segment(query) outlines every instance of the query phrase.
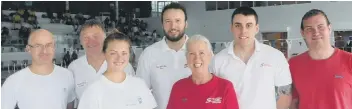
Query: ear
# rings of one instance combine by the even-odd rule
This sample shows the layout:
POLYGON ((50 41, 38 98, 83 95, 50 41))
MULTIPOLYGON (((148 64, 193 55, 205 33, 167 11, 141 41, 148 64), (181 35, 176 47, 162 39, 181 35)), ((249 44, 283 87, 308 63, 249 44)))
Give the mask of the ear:
POLYGON ((186 20, 185 24, 185 28, 188 28, 188 22, 186 20))
POLYGON ((330 23, 328 26, 329 31, 330 35, 333 31, 332 32, 332 27, 330 23))
POLYGON ((232 34, 234 32, 233 29, 233 24, 231 22, 230 26, 230 30, 232 34))
POLYGON ((25 49, 26 52, 30 53, 30 51, 31 53, 30 48, 28 44, 25 49))
POLYGON ((259 24, 256 24, 256 34, 258 34, 260 29, 259 28, 259 24))
POLYGON ((301 35, 303 38, 304 39, 305 39, 304 30, 301 29, 300 31, 301 35))

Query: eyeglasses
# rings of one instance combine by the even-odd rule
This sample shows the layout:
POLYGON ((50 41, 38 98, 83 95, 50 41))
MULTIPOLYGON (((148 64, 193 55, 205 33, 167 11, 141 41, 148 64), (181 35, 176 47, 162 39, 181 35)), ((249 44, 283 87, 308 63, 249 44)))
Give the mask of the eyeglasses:
POLYGON ((52 49, 54 48, 54 44, 52 43, 51 43, 44 45, 40 44, 30 45, 28 43, 28 46, 34 49, 40 49, 41 50, 45 48, 43 47, 47 48, 52 49))

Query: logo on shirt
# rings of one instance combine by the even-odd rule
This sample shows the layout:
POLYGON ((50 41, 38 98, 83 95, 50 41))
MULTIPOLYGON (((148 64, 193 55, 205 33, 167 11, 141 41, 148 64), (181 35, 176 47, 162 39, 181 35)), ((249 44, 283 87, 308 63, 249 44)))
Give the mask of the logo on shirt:
POLYGON ((141 97, 138 97, 138 103, 141 104, 143 103, 141 102, 143 102, 141 97))
POLYGON ((207 98, 206 102, 204 103, 208 103, 217 104, 221 103, 222 99, 222 97, 217 97, 215 98, 207 98))
POLYGON ((344 77, 341 75, 335 74, 334 77, 337 78, 342 79, 344 77))
POLYGON ((182 102, 187 102, 187 98, 182 98, 182 102))
POLYGON ((156 68, 161 69, 163 69, 167 67, 166 65, 157 65, 156 68))
POLYGON ((272 67, 272 65, 264 63, 263 63, 259 66, 262 67, 272 67))
POLYGON ((83 87, 87 84, 87 81, 84 81, 77 84, 77 86, 78 88, 83 87))

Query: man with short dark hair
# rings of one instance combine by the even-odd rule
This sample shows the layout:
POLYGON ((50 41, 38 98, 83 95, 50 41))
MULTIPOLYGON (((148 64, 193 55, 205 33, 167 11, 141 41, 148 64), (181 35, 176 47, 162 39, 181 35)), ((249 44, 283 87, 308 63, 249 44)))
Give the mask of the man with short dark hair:
POLYGON ((255 35, 259 32, 258 16, 253 8, 247 7, 240 7, 234 11, 231 17, 231 31, 235 40, 229 46, 217 54, 213 59, 212 67, 210 70, 216 75, 229 80, 233 83, 235 89, 238 96, 240 109, 286 109, 289 107, 291 99, 291 77, 288 63, 283 53, 276 49, 267 45, 261 43, 255 39, 255 35), (277 93, 278 98, 274 98, 277 93))
POLYGON ((158 105, 157 109, 166 109, 171 90, 174 83, 183 78, 188 77, 191 73, 190 69, 186 66, 185 47, 185 43, 189 37, 185 33, 188 23, 187 22, 187 14, 185 8, 181 5, 177 3, 172 3, 164 7, 161 16, 161 20, 165 36, 161 41, 157 42, 150 46, 145 49, 142 53, 139 59, 137 71, 137 75, 145 80, 149 88, 151 88, 154 96, 155 96, 158 105))
POLYGON ((330 38, 330 34, 332 30, 330 22, 326 14, 321 10, 316 9, 312 9, 305 14, 302 18, 301 23, 301 33, 308 47, 308 51, 294 57, 289 60, 290 68, 294 86, 293 95, 293 99, 292 104, 290 109, 352 109, 352 54, 347 52, 331 46, 330 38))

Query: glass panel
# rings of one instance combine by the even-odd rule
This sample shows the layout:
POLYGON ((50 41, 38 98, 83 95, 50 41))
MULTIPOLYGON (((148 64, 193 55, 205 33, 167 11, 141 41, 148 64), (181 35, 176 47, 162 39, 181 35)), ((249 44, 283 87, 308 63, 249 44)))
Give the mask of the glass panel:
POLYGON ((271 6, 276 6, 281 5, 281 1, 268 1, 268 5, 271 6))
POLYGON ((242 1, 241 4, 241 6, 253 7, 253 1, 242 1))
POLYGON ((206 11, 211 11, 216 10, 216 1, 207 1, 205 2, 206 6, 206 11))
POLYGON ((282 3, 283 5, 296 4, 296 1, 282 1, 282 3))
POLYGON ((217 1, 217 10, 222 10, 229 9, 228 6, 228 1, 217 1))
POLYGON ((312 2, 310 1, 297 1, 297 4, 310 3, 312 2))
POLYGON ((255 1, 255 7, 262 7, 267 6, 268 2, 266 1, 255 1))
POLYGON ((233 9, 238 8, 241 6, 241 1, 230 1, 229 4, 229 9, 233 9))

